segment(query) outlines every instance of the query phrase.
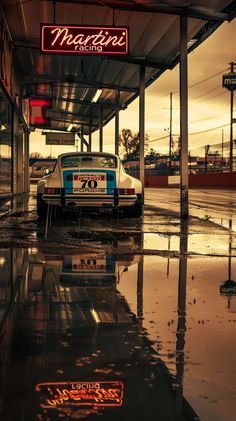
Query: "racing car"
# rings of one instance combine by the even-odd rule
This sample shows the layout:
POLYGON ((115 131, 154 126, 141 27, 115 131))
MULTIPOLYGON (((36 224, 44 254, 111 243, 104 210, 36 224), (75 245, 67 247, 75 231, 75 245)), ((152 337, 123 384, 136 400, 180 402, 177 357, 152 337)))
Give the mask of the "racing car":
POLYGON ((53 206, 63 208, 89 208, 117 210, 122 210, 125 216, 138 218, 142 216, 143 201, 142 186, 141 182, 136 178, 129 175, 125 171, 121 161, 118 156, 110 153, 96 152, 73 152, 59 155, 56 163, 53 172, 46 175, 37 183, 37 213, 39 218, 46 218, 48 206, 53 206))

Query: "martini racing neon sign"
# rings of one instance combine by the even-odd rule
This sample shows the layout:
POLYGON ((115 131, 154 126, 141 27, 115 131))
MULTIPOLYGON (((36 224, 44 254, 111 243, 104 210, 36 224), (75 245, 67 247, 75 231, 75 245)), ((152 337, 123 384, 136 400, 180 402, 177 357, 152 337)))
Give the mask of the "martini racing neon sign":
POLYGON ((128 41, 129 35, 127 27, 103 26, 99 27, 95 26, 79 26, 75 25, 71 26, 61 25, 47 25, 41 24, 41 53, 58 54, 97 55, 127 55, 129 51, 129 45, 128 41))

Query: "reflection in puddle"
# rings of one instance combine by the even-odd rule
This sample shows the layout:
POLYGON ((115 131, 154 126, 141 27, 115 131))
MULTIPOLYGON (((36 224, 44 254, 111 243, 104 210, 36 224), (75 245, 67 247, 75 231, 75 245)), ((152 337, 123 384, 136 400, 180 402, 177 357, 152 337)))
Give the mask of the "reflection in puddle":
POLYGON ((116 256, 103 250, 55 252, 44 248, 14 249, 0 250, 1 357, 0 380, 2 398, 0 408, 1 419, 8 421, 15 419, 35 420, 82 419, 92 420, 96 417, 120 421, 125 415, 128 420, 207 420, 230 421, 235 401, 234 394, 236 379, 234 359, 236 344, 235 336, 236 308, 235 280, 236 261, 232 256, 231 245, 227 257, 188 257, 187 226, 183 224, 180 233, 180 258, 136 255, 130 251, 116 256))
POLYGON ((104 407, 121 406, 123 403, 123 393, 124 385, 121 381, 97 382, 68 382, 64 383, 60 382, 56 383, 44 383, 36 385, 35 391, 40 393, 42 401, 41 406, 44 408, 54 408, 62 406, 100 406, 104 407), (46 395, 43 400, 42 395, 46 395))

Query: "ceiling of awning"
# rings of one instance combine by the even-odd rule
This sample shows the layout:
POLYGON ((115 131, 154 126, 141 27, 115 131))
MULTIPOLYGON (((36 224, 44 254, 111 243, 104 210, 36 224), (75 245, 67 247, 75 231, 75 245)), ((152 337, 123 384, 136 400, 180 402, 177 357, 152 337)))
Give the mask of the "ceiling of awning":
POLYGON ((54 130, 66 130, 71 122, 76 132, 82 125, 85 133, 98 129, 101 115, 105 124, 113 118, 117 109, 123 109, 139 95, 139 74, 141 65, 145 66, 145 85, 149 85, 155 80, 167 69, 172 68, 179 62, 179 17, 182 13, 188 16, 188 28, 189 50, 193 49, 215 30, 223 21, 234 17, 235 1, 225 0, 187 0, 183 1, 175 0, 164 1, 152 0, 121 1, 105 0, 73 0, 69 1, 55 0, 1 0, 2 11, 12 39, 15 55, 23 75, 22 91, 25 97, 52 98, 52 108, 49 113, 50 119, 50 128, 54 130), (130 31, 130 44, 129 55, 116 57, 105 56, 64 55, 40 54, 40 23, 48 24, 83 25, 105 25, 128 26, 130 31), (102 89, 101 95, 96 103, 90 102, 98 89, 102 89))

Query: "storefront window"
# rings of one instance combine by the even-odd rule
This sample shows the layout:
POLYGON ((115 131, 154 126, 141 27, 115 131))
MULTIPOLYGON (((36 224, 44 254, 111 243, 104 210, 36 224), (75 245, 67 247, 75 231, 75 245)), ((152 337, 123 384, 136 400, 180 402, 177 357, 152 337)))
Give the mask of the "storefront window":
POLYGON ((11 106, 9 102, 0 88, 0 194, 10 193, 12 189, 12 135, 11 112, 11 106))

